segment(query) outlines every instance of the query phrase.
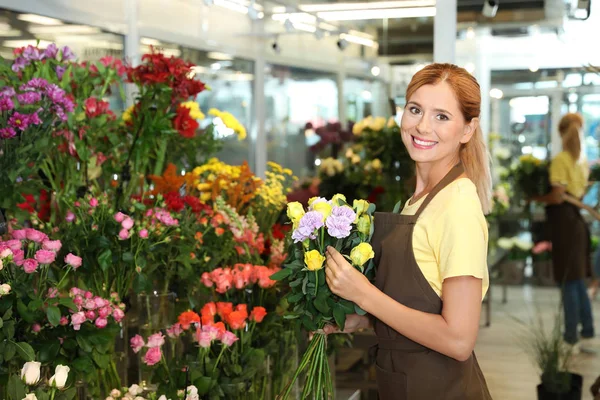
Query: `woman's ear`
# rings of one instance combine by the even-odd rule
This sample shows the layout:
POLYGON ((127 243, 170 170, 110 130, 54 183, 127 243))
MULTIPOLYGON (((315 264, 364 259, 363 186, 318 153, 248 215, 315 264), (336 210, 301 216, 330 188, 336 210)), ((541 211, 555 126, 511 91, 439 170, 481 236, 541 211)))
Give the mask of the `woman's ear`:
POLYGON ((479 126, 479 118, 474 118, 465 126, 463 136, 460 141, 463 145, 470 141, 473 136, 478 128, 479 126))

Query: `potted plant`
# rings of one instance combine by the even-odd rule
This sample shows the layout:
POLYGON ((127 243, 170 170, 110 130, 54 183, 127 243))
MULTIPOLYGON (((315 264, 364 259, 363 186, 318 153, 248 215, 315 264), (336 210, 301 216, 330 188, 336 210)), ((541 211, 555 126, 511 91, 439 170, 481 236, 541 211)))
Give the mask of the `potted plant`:
POLYGON ((540 241, 532 248, 533 273, 537 284, 541 286, 551 286, 555 285, 553 274, 551 254, 552 246, 551 242, 547 241, 540 241))
POLYGON ((504 262, 500 266, 502 281, 506 284, 513 284, 515 285, 523 283, 525 263, 533 246, 532 241, 516 237, 509 238, 503 237, 498 239, 497 246, 508 252, 504 262))

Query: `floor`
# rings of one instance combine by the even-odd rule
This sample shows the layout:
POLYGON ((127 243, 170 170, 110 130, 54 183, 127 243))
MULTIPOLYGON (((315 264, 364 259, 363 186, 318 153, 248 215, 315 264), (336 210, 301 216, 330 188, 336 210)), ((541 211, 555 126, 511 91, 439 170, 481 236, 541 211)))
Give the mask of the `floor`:
MULTIPOLYGON (((526 286, 509 287, 507 304, 502 304, 499 294, 495 295, 492 305, 492 317, 491 326, 480 329, 476 352, 478 358, 492 395, 495 400, 526 400, 537 399, 536 386, 539 382, 539 374, 522 345, 524 327, 523 323, 535 322, 540 315, 546 329, 552 330, 555 315, 558 311, 560 299, 558 289, 526 286)), ((572 370, 584 376, 582 400, 592 400, 589 388, 600 374, 600 355, 581 354, 573 357, 572 370)), ((596 331, 600 334, 600 300, 593 303, 596 331)), ((499 289, 494 293, 500 293, 499 289)))

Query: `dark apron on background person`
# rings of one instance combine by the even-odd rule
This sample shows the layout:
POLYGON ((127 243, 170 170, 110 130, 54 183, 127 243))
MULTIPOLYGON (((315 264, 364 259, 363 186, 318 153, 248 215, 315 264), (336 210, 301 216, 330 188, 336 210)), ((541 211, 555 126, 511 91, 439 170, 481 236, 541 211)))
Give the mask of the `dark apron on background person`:
MULTIPOLYGON (((376 371, 379 399, 384 400, 485 400, 492 399, 474 353, 466 362, 460 362, 419 344, 402 335, 381 321, 375 320, 374 326, 377 339, 376 371)), ((420 311, 435 314, 442 314, 442 300, 431 287, 420 269, 414 256, 412 239, 414 227, 418 217, 440 190, 462 175, 464 171, 462 164, 458 164, 434 188, 425 199, 415 215, 403 215, 396 213, 376 213, 374 234, 372 242, 375 253, 375 265, 377 265, 376 282, 377 288, 401 304, 420 311)))
POLYGON ((552 253, 553 273, 555 281, 559 285, 563 282, 567 281, 584 279, 591 274, 591 256, 590 258, 591 247, 590 234, 588 226, 580 212, 579 207, 566 202, 556 205, 550 205, 546 207, 547 225, 549 232, 549 237, 552 244, 552 253))

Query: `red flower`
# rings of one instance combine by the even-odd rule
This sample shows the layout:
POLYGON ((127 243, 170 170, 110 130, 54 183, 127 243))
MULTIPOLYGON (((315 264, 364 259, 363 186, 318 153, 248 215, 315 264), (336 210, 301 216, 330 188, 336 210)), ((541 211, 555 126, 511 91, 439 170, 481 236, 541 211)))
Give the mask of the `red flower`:
POLYGON ((225 319, 227 323, 232 329, 236 330, 243 329, 246 325, 247 312, 246 314, 245 314, 239 311, 233 311, 226 316, 225 319))
POLYGON ((177 109, 177 113, 173 121, 173 125, 175 129, 179 132, 181 136, 188 138, 192 138, 194 137, 199 126, 198 122, 190 116, 190 110, 185 107, 179 106, 177 109))
POLYGON ((93 118, 108 113, 109 109, 109 103, 105 101, 98 100, 92 96, 85 101, 84 105, 87 118, 93 118))
POLYGON ((221 318, 226 318, 226 316, 233 312, 233 305, 232 303, 218 302, 216 303, 217 311, 217 312, 221 318))
POLYGON ((258 323, 262 322, 267 313, 266 309, 263 307, 254 307, 252 311, 249 319, 258 323))
POLYGON ((201 321, 200 316, 196 313, 192 311, 186 311, 179 315, 178 321, 183 329, 186 330, 190 328, 191 324, 196 323, 200 323, 201 321))
POLYGON ((185 207, 185 202, 177 192, 171 192, 166 194, 165 194, 164 198, 167 206, 167 209, 171 211, 177 212, 181 212, 185 207))
POLYGON ((283 225, 278 223, 273 226, 272 231, 272 235, 274 239, 282 240, 285 239, 286 233, 290 231, 291 227, 291 225, 283 225))

